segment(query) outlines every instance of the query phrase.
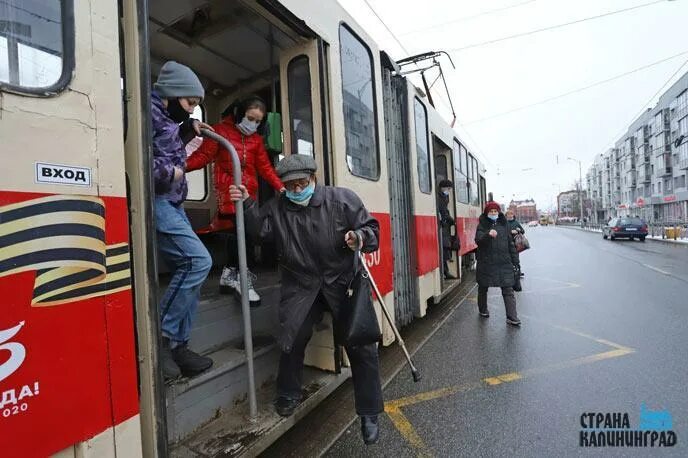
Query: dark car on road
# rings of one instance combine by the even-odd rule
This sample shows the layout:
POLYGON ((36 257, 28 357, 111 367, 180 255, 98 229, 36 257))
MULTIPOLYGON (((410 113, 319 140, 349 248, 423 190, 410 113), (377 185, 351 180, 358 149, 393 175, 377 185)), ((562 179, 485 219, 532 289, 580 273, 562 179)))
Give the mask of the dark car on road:
POLYGON ((603 229, 603 238, 614 240, 618 238, 627 238, 631 240, 636 238, 643 242, 648 234, 648 226, 642 219, 635 217, 617 217, 611 219, 603 229))

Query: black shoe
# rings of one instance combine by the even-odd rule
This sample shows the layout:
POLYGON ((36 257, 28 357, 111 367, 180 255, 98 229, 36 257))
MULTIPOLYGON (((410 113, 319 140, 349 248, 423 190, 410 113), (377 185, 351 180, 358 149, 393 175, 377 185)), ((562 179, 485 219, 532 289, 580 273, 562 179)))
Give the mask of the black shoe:
POLYGON ((479 312, 480 316, 485 318, 489 318, 490 316, 489 312, 479 312))
POLYGON ((190 350, 186 344, 178 346, 172 350, 172 356, 179 367, 183 376, 192 377, 201 373, 209 369, 213 364, 213 360, 208 357, 202 356, 190 350))
POLYGON ((292 415, 297 407, 301 404, 301 399, 290 398, 283 396, 279 396, 275 402, 275 407, 276 411, 280 416, 284 417, 288 417, 292 415))
POLYGON ((506 321, 508 325, 509 324, 515 326, 519 326, 521 325, 521 321, 518 318, 514 319, 507 317, 506 321))
POLYGON ((378 442, 379 436, 378 415, 372 416, 361 416, 361 431, 363 440, 366 445, 370 445, 374 444, 378 442))
POLYGON ((163 338, 162 346, 160 350, 160 365, 161 363, 164 379, 166 381, 172 381, 177 379, 181 377, 181 372, 179 367, 174 360, 170 346, 169 339, 163 338))
POLYGON ((519 276, 522 278, 526 275, 522 272, 519 272, 519 276))

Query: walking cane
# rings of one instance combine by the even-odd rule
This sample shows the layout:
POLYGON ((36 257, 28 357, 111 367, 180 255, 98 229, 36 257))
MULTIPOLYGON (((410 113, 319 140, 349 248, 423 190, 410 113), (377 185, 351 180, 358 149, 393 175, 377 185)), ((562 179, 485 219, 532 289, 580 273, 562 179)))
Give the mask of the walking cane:
POLYGON ((414 382, 419 382, 421 379, 421 375, 417 368, 414 365, 410 355, 400 334, 385 304, 382 296, 367 265, 366 259, 361 252, 358 253, 360 259, 366 273, 375 293, 384 315, 389 324, 392 329, 398 344, 401 348, 406 358, 412 374, 414 382))
MULTIPOLYGON (((239 272, 244 333, 244 342, 247 362, 248 378, 249 418, 252 422, 257 417, 257 405, 254 370, 252 331, 250 309, 248 294, 248 276, 243 205, 238 201, 235 206, 237 239, 239 260, 239 272)), ((238 154, 236 150, 228 140, 216 133, 207 129, 201 129, 201 135, 217 142, 227 150, 232 164, 233 178, 235 184, 241 184, 241 168, 238 154)))

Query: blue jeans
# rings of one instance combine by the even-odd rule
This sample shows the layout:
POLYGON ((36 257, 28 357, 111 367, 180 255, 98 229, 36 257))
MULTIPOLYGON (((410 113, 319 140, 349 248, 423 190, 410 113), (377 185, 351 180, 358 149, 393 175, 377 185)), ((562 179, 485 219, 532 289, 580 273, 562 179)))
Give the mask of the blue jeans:
POLYGON ((203 244, 194 232, 190 223, 182 207, 176 207, 164 198, 155 198, 155 214, 158 248, 163 259, 173 272, 171 281, 160 303, 162 335, 170 339, 172 348, 189 340, 192 322, 200 297, 200 289, 212 266, 212 258, 203 244))

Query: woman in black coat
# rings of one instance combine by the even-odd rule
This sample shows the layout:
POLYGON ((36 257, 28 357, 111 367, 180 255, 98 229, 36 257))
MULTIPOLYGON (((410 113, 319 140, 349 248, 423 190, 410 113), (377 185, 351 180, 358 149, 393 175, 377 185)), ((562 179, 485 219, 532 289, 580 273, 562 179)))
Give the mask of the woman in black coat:
POLYGON ((513 288, 515 281, 515 272, 520 268, 518 255, 504 215, 496 202, 491 201, 486 204, 483 214, 480 216, 474 242, 478 245, 477 258, 478 305, 480 315, 485 318, 489 317, 487 305, 487 292, 489 287, 501 287, 505 305, 508 324, 518 327, 521 323, 517 316, 515 296, 513 288))

